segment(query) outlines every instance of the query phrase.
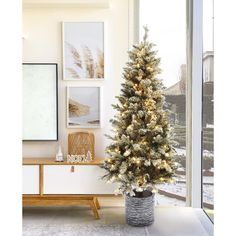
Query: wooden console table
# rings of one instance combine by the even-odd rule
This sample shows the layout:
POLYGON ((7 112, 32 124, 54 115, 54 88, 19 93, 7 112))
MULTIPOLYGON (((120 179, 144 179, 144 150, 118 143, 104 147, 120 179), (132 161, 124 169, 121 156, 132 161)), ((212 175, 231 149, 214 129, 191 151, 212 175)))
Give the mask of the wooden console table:
POLYGON ((98 211, 100 207, 97 197, 99 196, 103 196, 105 190, 105 195, 113 195, 113 188, 105 189, 107 188, 104 182, 98 178, 102 170, 98 165, 102 163, 102 159, 97 159, 90 162, 77 163, 55 162, 53 158, 23 158, 23 206, 62 206, 66 205, 72 206, 85 205, 90 206, 96 219, 100 219, 98 211), (85 182, 87 177, 89 181, 85 182), (95 173, 99 172, 99 174, 95 173))

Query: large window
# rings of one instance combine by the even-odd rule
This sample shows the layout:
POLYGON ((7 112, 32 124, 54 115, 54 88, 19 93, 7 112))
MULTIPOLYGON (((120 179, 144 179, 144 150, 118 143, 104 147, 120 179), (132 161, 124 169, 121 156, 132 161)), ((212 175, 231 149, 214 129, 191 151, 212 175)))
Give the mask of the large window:
POLYGON ((201 0, 197 1, 189 0, 139 0, 139 38, 141 39, 143 35, 142 25, 147 25, 150 31, 149 36, 149 40, 157 45, 158 55, 161 59, 161 63, 162 73, 160 77, 163 81, 165 88, 165 95, 171 111, 170 119, 175 131, 177 143, 175 161, 178 167, 177 172, 178 177, 176 184, 164 184, 159 186, 159 194, 158 198, 159 204, 166 205, 185 205, 187 200, 188 205, 195 207, 203 207, 209 216, 213 219, 214 198, 214 117, 214 70, 213 19, 213 0, 201 0), (186 103, 187 105, 188 114, 186 114, 186 103), (186 140, 186 129, 188 135, 186 140), (188 154, 186 159, 186 148, 188 154), (188 55, 187 61, 186 54, 188 55))
POLYGON ((213 0, 204 0, 203 3, 203 65, 202 63, 203 71, 203 83, 202 121, 202 185, 202 204, 208 215, 213 219, 214 197, 213 186, 214 188, 214 114, 214 55, 213 32, 214 23, 213 8, 213 0))
POLYGON ((175 131, 176 136, 175 140, 177 141, 175 161, 178 167, 177 172, 177 181, 173 184, 164 184, 159 186, 159 191, 157 199, 159 204, 164 205, 179 205, 184 206, 186 203, 186 0, 140 0, 139 13, 139 38, 142 39, 143 35, 143 26, 147 25, 149 29, 149 40, 156 44, 156 50, 158 50, 158 55, 161 59, 161 66, 162 72, 159 78, 163 80, 163 83, 166 88, 164 92, 166 96, 166 100, 171 111, 170 119, 175 131))

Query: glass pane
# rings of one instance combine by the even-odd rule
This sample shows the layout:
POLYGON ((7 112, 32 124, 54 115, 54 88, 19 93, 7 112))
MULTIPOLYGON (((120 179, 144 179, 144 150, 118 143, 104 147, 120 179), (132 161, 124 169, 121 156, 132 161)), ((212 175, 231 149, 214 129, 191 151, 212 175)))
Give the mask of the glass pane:
POLYGON ((202 157, 202 187, 203 201, 202 205, 206 212, 211 218, 213 221, 214 197, 214 134, 214 53, 213 30, 214 23, 213 8, 214 0, 204 0, 203 3, 203 117, 202 125, 203 130, 202 157))
POLYGON ((186 198, 186 117, 186 36, 186 0, 180 0, 176 1, 170 0, 140 0, 140 40, 143 36, 143 26, 147 25, 149 29, 149 40, 156 44, 156 48, 158 51, 158 55, 161 59, 161 66, 162 72, 159 76, 163 81, 163 83, 166 88, 164 92, 166 96, 166 100, 171 111, 170 120, 175 129, 177 145, 176 149, 177 153, 175 157, 176 164, 178 167, 177 171, 178 177, 176 183, 172 184, 164 184, 159 186, 159 191, 157 199, 158 203, 162 205, 176 205, 185 206, 186 198))

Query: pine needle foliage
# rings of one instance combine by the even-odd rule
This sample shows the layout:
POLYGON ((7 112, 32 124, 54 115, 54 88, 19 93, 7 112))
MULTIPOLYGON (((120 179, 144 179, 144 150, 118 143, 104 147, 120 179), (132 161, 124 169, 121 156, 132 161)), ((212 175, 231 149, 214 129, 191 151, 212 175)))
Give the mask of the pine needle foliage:
POLYGON ((111 139, 110 145, 105 149, 108 156, 101 167, 105 169, 107 173, 103 178, 108 182, 118 182, 118 188, 115 193, 127 194, 134 196, 138 192, 142 192, 148 190, 155 192, 157 184, 172 181, 174 176, 175 168, 173 157, 175 153, 173 146, 173 139, 172 128, 169 123, 168 116, 168 110, 166 109, 165 98, 163 94, 163 85, 161 81, 158 77, 161 71, 159 67, 160 59, 156 57, 156 51, 153 50, 154 44, 147 41, 148 33, 148 28, 144 26, 145 34, 142 42, 133 46, 132 50, 128 52, 130 60, 126 65, 123 75, 124 81, 122 85, 120 96, 117 96, 118 103, 112 106, 117 112, 115 116, 111 121, 113 128, 113 134, 106 136, 111 139))

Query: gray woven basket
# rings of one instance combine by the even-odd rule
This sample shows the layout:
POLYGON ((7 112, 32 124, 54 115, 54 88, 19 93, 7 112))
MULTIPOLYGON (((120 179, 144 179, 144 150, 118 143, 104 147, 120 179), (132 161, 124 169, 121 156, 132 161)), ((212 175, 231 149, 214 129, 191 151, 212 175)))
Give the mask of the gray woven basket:
POLYGON ((125 200, 125 204, 126 220, 127 224, 134 226, 138 226, 139 227, 151 225, 154 221, 154 196, 153 192, 150 196, 146 197, 139 198, 137 197, 132 197, 128 195, 126 195, 125 200))

